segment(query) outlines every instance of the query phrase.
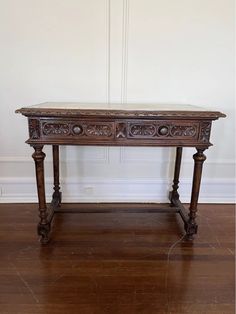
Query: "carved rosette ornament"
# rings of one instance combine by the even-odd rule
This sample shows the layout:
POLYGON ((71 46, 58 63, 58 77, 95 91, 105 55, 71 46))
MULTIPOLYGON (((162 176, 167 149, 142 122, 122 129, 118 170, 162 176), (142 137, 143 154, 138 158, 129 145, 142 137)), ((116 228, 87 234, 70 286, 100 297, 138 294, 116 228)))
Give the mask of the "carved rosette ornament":
POLYGON ((167 136, 169 133, 169 126, 166 125, 158 127, 158 129, 157 134, 161 136, 167 136))
POLYGON ((201 123, 200 136, 200 141, 204 143, 208 143, 210 138, 211 126, 211 122, 203 122, 201 123))
POLYGON ((40 125, 39 120, 35 119, 29 119, 29 135, 31 139, 36 139, 40 138, 40 125))

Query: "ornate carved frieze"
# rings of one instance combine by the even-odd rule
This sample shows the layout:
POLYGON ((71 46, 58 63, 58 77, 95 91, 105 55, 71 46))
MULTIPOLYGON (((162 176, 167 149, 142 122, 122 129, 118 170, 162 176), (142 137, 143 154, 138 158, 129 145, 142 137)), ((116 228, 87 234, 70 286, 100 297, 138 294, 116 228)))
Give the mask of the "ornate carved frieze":
POLYGON ((209 142, 211 129, 211 122, 203 122, 202 121, 200 130, 200 134, 199 138, 201 142, 205 143, 209 142))
MULTIPOLYGON (((186 138, 190 140, 197 139, 204 143, 209 141, 211 122, 202 122, 199 129, 199 123, 195 122, 193 124, 186 122, 181 123, 178 121, 168 121, 163 120, 159 121, 134 121, 130 120, 126 121, 113 121, 109 122, 105 121, 104 122, 100 121, 96 122, 83 120, 61 121, 62 120, 47 121, 43 120, 41 126, 43 136, 71 136, 83 138, 85 137, 96 138, 108 138, 115 137, 120 140, 132 138, 136 139, 140 138, 145 139, 157 139, 186 138)), ((29 123, 31 138, 35 139, 40 137, 40 126, 37 119, 31 119, 30 125, 29 123)))
POLYGON ((40 124, 38 119, 29 119, 29 135, 31 139, 36 139, 40 138, 40 124))

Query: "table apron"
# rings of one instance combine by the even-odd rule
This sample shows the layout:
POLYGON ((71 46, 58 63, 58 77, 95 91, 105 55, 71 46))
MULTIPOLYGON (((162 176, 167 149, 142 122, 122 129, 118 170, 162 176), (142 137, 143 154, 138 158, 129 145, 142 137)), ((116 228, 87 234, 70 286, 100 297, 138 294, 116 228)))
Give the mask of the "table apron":
POLYGON ((174 146, 207 147, 211 145, 209 141, 211 128, 211 121, 191 120, 169 120, 127 119, 108 119, 103 121, 94 119, 60 118, 30 117, 28 120, 30 137, 27 143, 32 144, 36 143, 45 144, 80 145, 96 145, 119 146, 174 146))

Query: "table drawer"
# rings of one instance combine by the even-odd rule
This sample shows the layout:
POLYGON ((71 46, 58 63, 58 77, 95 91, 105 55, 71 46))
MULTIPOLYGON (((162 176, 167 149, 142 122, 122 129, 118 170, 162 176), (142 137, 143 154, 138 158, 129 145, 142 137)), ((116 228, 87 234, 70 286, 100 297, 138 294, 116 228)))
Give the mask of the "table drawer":
POLYGON ((41 134, 44 139, 45 137, 52 138, 66 138, 71 137, 84 139, 95 138, 109 139, 114 138, 114 122, 99 122, 75 120, 75 121, 45 121, 41 120, 41 134))
POLYGON ((126 138, 132 140, 138 139, 157 140, 162 140, 164 141, 174 139, 194 140, 198 139, 200 126, 199 122, 165 121, 159 120, 161 121, 153 121, 147 120, 149 121, 140 121, 116 122, 116 137, 119 139, 126 138))

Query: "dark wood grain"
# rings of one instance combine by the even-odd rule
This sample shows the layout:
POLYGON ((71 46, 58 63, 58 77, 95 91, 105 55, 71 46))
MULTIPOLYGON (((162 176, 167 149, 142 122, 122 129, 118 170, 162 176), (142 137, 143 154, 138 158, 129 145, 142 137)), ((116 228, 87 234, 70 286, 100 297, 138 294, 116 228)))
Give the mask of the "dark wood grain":
POLYGON ((210 205, 200 204, 199 222, 201 226, 201 232, 195 238, 195 242, 187 242, 182 238, 183 226, 179 216, 168 213, 155 213, 156 207, 150 205, 148 214, 146 206, 121 204, 95 205, 66 204, 64 209, 72 212, 74 208, 81 209, 79 214, 58 214, 54 225, 52 241, 46 246, 38 246, 35 232, 37 204, 0 204, 0 314, 113 314, 132 314, 136 313, 151 314, 234 314, 235 285, 234 280, 234 241, 235 237, 234 214, 235 205, 214 204, 210 205))

